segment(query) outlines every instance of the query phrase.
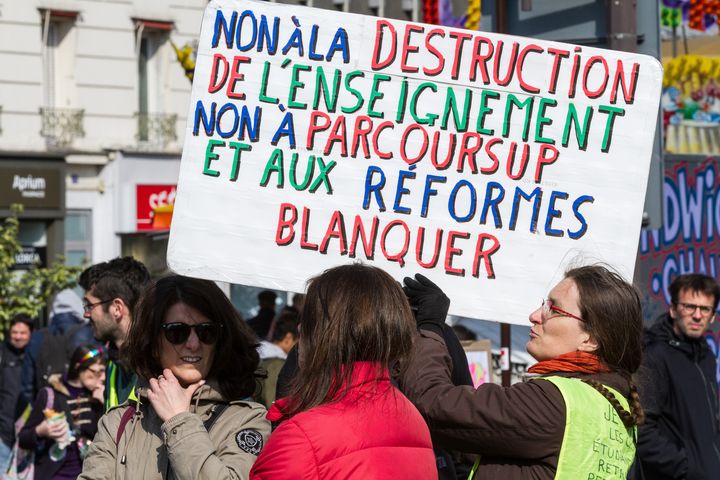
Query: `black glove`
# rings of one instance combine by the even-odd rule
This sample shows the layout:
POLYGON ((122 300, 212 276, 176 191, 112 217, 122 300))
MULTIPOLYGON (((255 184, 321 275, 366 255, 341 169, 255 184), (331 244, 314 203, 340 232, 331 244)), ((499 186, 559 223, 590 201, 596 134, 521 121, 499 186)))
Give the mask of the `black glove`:
POLYGON ((418 327, 428 329, 442 335, 442 326, 445 322, 450 303, 449 299, 440 288, 427 278, 420 274, 415 274, 415 279, 405 276, 403 289, 408 298, 410 304, 415 312, 415 316, 418 327))

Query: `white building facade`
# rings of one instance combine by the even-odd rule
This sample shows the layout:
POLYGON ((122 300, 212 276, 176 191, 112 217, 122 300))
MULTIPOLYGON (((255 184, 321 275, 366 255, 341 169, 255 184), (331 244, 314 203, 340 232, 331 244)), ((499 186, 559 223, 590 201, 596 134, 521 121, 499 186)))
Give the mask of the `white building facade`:
POLYGON ((166 232, 168 226, 154 228, 147 216, 151 197, 158 207, 174 198, 161 192, 174 189, 178 174, 180 156, 191 85, 174 49, 192 45, 198 36, 206 0, 27 0, 5 2, 0 9, 0 122, 0 178, 3 190, 17 177, 45 182, 49 191, 30 196, 15 189, 15 196, 0 195, 0 216, 7 216, 10 202, 25 204, 21 219, 21 242, 51 257, 65 253, 69 264, 95 263, 133 250, 133 238, 153 231, 166 232), (165 198, 158 206, 157 196, 165 198), (138 211, 146 217, 138 220, 138 211))
MULTIPOLYGON (((21 216, 21 240, 25 247, 47 260, 64 253, 67 263, 76 265, 100 262, 122 254, 133 254, 147 263, 155 274, 164 271, 167 223, 152 210, 172 204, 189 104, 191 84, 179 59, 184 52, 193 57, 206 0, 14 0, 0 4, 0 177, 0 219, 9 215, 12 203, 22 203, 25 208, 21 216), (30 185, 33 179, 48 186, 44 192, 21 191, 11 185, 19 179, 30 185)), ((281 3, 293 3, 338 10, 413 20, 420 20, 419 0, 288 0, 281 3)))

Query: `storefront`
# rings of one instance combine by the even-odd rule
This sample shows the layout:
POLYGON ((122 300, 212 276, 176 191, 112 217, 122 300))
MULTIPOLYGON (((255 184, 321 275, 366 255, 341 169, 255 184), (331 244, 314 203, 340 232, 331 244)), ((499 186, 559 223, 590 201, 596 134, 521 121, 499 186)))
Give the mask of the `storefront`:
POLYGON ((116 157, 117 167, 117 183, 119 187, 116 192, 118 217, 118 233, 120 237, 120 254, 133 256, 144 263, 153 275, 160 275, 167 272, 166 253, 180 163, 180 158, 175 155, 147 155, 122 152, 116 157))
POLYGON ((65 182, 65 165, 64 158, 39 158, 15 156, 0 157, 0 218, 6 218, 11 215, 12 205, 22 205, 22 211, 18 216, 20 220, 19 240, 24 250, 17 256, 15 269, 25 269, 37 260, 44 266, 58 255, 64 254, 65 182))

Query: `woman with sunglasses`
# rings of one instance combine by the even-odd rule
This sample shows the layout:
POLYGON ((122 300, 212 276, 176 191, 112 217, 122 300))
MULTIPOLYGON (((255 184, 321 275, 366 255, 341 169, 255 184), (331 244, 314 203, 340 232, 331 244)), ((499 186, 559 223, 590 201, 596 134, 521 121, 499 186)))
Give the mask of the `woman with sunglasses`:
POLYGON ((256 387, 255 374, 259 361, 253 336, 226 296, 214 282, 173 275, 158 280, 144 293, 122 351, 129 364, 139 377, 135 400, 110 410, 101 420, 98 432, 81 475, 82 479, 174 479, 178 480, 232 478, 246 478, 270 431, 264 406, 249 400, 256 387))
POLYGON ((27 421, 18 436, 18 443, 21 448, 35 451, 35 468, 34 479, 39 480, 68 480, 77 478, 82 469, 82 464, 90 444, 97 430, 98 421, 103 412, 103 395, 105 376, 105 360, 102 350, 91 345, 81 345, 75 349, 71 355, 67 375, 56 374, 49 377, 47 386, 39 391, 27 421))
POLYGON ((477 455, 473 478, 502 480, 509 479, 625 479, 635 456, 636 426, 644 420, 639 398, 631 377, 640 366, 642 325, 640 298, 635 288, 615 273, 602 266, 587 266, 569 270, 538 308, 529 315, 531 327, 527 350, 539 362, 528 370, 532 375, 529 381, 506 388, 493 384, 484 384, 477 388, 453 385, 450 379, 451 361, 439 329, 446 316, 449 300, 438 287, 424 277, 405 278, 406 292, 416 310, 419 333, 416 343, 418 350, 401 384, 401 389, 415 404, 428 422, 434 439, 446 448, 477 455))

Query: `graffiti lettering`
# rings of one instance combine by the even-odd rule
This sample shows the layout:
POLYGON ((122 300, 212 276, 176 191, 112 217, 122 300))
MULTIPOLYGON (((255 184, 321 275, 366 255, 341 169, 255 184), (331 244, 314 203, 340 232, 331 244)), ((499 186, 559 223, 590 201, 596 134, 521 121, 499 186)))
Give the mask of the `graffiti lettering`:
POLYGON ((639 260, 653 263, 648 284, 652 293, 656 298, 666 304, 670 301, 668 290, 669 285, 676 276, 693 272, 704 273, 714 277, 720 272, 720 245, 713 240, 720 235, 720 181, 717 175, 719 168, 715 160, 709 160, 694 168, 687 162, 681 162, 665 175, 663 193, 664 222, 662 228, 653 230, 643 230, 640 237, 639 260))

